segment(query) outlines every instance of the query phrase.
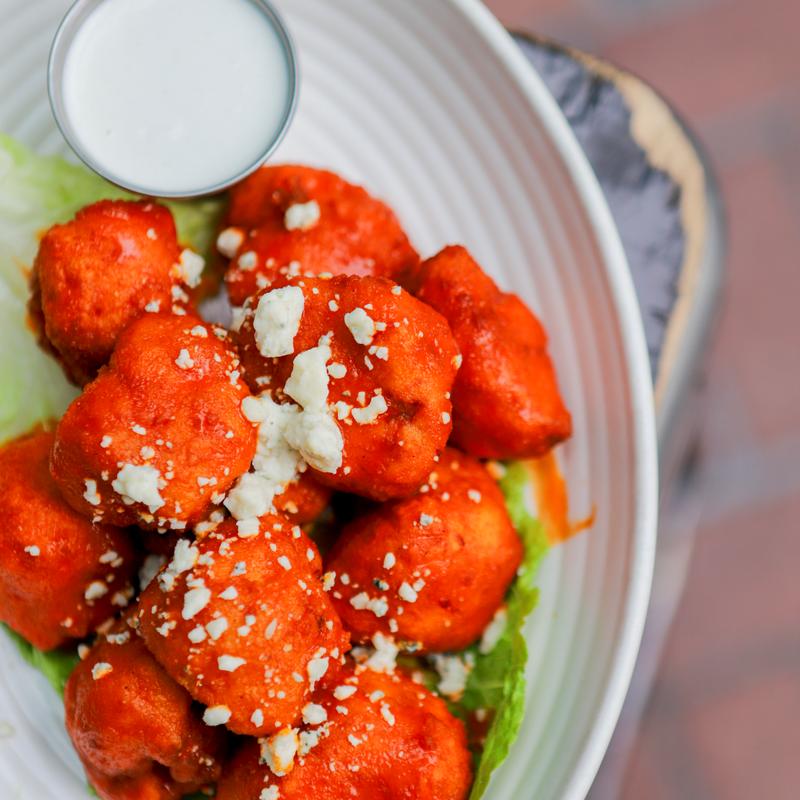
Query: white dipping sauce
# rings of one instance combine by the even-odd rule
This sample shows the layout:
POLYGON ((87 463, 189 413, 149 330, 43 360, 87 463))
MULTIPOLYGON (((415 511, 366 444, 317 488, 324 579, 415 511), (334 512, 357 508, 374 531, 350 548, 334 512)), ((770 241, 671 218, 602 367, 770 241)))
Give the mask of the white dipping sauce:
POLYGON ((285 47, 267 15, 249 0, 104 0, 78 30, 66 56, 63 77, 63 97, 67 120, 83 153, 113 180, 153 195, 195 193, 229 180, 259 161, 280 130, 289 100, 289 69, 285 47))

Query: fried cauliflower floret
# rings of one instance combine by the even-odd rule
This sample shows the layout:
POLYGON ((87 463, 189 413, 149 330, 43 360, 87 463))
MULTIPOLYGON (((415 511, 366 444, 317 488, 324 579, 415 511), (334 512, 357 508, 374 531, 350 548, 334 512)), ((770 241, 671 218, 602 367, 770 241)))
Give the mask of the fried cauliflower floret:
POLYGON ((463 725, 448 712, 444 702, 400 673, 382 674, 368 670, 354 672, 351 668, 314 697, 305 709, 303 731, 286 731, 277 737, 247 742, 224 768, 216 800, 252 800, 259 798, 287 800, 350 800, 353 796, 375 800, 462 800, 468 793, 471 781, 470 758, 463 725), (298 754, 289 760, 290 753, 296 745, 298 754))
POLYGON ((502 493, 484 467, 478 461, 448 448, 418 495, 380 506, 346 526, 327 559, 326 569, 338 576, 331 596, 343 623, 357 641, 366 642, 378 631, 425 652, 460 650, 478 639, 497 611, 521 561, 523 547, 507 513, 502 493))
POLYGON ((208 725, 225 725, 239 734, 268 735, 285 725, 294 725, 318 680, 338 670, 349 641, 322 585, 320 558, 312 541, 283 517, 269 516, 237 523, 229 519, 214 532, 196 543, 180 542, 172 559, 141 595, 140 629, 147 645, 169 674, 186 688, 195 699, 207 706, 204 719, 208 725))
POLYGON ((450 246, 423 263, 415 280, 417 297, 440 312, 448 321, 461 351, 463 362, 453 389, 454 423, 452 442, 463 450, 478 457, 505 459, 541 456, 571 435, 571 418, 559 392, 555 370, 547 352, 547 337, 542 325, 516 295, 501 292, 462 246, 450 246))
POLYGON ((329 488, 320 484, 308 470, 286 485, 284 491, 274 497, 274 505, 277 512, 287 517, 291 522, 301 525, 315 521, 327 506, 330 500, 332 493, 329 488))
POLYGON ((49 473, 48 464, 54 434, 41 431, 14 441, 0 448, 0 491, 4 506, 3 523, 0 527, 0 619, 40 650, 50 650, 73 638, 83 638, 127 604, 132 594, 131 579, 137 569, 137 561, 126 532, 106 525, 94 524, 65 504, 49 473))
POLYGON ((188 693, 170 678, 158 664, 134 631, 122 622, 107 635, 102 636, 70 676, 65 689, 66 727, 91 782, 103 800, 177 800, 218 779, 225 742, 223 731, 205 726, 200 717, 202 710, 194 704, 188 693))
POLYGON ((238 357, 224 340, 224 332, 202 322, 197 317, 148 314, 135 321, 121 336, 108 367, 71 404, 57 428, 50 469, 68 504, 86 516, 119 526, 135 524, 143 528, 181 530, 203 518, 238 477, 249 468, 256 446, 256 427, 242 415, 241 402, 250 394, 239 376, 238 357))
POLYGON ((117 340, 126 326, 148 310, 168 311, 175 305, 181 312, 190 299, 185 290, 197 284, 203 267, 202 257, 179 247, 173 217, 167 208, 149 201, 104 200, 81 209, 72 221, 51 227, 43 237, 33 266, 30 310, 43 344, 57 356, 69 378, 80 386, 95 378, 99 368, 108 362, 117 340))
POLYGON ((271 419, 282 413, 288 442, 299 450, 317 480, 331 487, 381 500, 412 494, 433 467, 435 455, 444 447, 451 430, 450 390, 457 370, 458 350, 444 318, 385 278, 339 276, 332 278, 300 278, 281 288, 260 292, 248 306, 239 334, 239 345, 246 378, 253 391, 288 405, 275 410, 267 398, 255 412, 271 419))
POLYGON ((224 255, 233 256, 225 279, 233 305, 242 305, 246 299, 288 272, 300 269, 305 274, 331 273, 397 277, 417 268, 419 259, 393 212, 382 202, 370 196, 363 188, 348 183, 333 173, 308 167, 287 165, 263 167, 232 189, 228 226, 220 235, 218 245, 224 255))

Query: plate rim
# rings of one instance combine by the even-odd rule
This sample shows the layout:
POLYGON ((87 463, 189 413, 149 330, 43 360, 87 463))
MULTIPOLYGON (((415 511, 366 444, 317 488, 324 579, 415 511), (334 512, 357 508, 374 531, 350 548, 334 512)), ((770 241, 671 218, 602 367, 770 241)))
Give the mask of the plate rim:
POLYGON ((634 456, 635 504, 630 575, 624 594, 623 612, 617 640, 612 651, 610 677, 602 693, 595 718, 581 747, 580 754, 563 791, 563 800, 584 800, 595 778, 609 745, 627 695, 642 638, 649 603, 657 540, 658 478, 657 442, 653 385, 642 320, 630 270, 617 228, 595 174, 560 108, 535 69, 529 62, 497 18, 480 0, 447 0, 451 7, 464 17, 491 49, 539 118, 545 133, 568 171, 585 210, 600 252, 623 342, 622 356, 629 382, 628 399, 631 407, 634 456))

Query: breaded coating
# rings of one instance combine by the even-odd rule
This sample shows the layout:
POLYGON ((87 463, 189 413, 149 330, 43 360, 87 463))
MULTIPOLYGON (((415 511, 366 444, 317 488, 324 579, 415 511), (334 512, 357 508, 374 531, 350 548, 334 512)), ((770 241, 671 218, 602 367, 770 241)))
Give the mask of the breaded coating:
POLYGON ((326 569, 337 576, 331 596, 341 619, 356 641, 367 642, 377 631, 391 636, 420 653, 460 650, 478 639, 497 611, 522 559, 523 547, 509 517, 501 491, 481 463, 454 450, 447 449, 419 493, 410 498, 381 505, 345 527, 327 559, 326 569))
POLYGON ((69 407, 57 428, 50 469, 66 500, 85 516, 119 526, 135 524, 143 528, 182 530, 198 521, 223 499, 225 491, 250 465, 256 447, 257 429, 242 414, 241 402, 249 393, 239 374, 238 357, 224 339, 226 333, 190 315, 148 314, 135 321, 121 336, 110 363, 69 407))
POLYGON ((37 648, 48 651, 73 638, 82 638, 127 605, 133 593, 131 579, 139 566, 127 532, 110 526, 94 524, 73 510, 62 498, 50 475, 48 465, 53 433, 41 431, 9 442, 0 449, 0 492, 4 506, 3 523, 0 527, 0 619, 37 648))
POLYGON ((248 307, 238 338, 246 379, 254 392, 261 391, 280 402, 293 401, 306 412, 296 419, 287 419, 288 438, 298 447, 319 481, 331 487, 379 500, 406 496, 414 492, 434 466, 434 456, 443 449, 451 430, 451 389, 457 371, 458 349, 444 318, 385 278, 339 276, 332 278, 297 278, 287 286, 259 293, 248 307))
POLYGON ((333 493, 329 488, 319 483, 313 476, 311 472, 307 471, 294 480, 287 484, 283 492, 274 496, 274 506, 276 511, 285 516, 293 523, 303 525, 315 521, 327 506, 333 493))
POLYGON ((102 636, 71 674, 65 689, 66 727, 91 782, 103 800, 177 800, 217 780, 225 745, 223 730, 207 727, 201 720, 202 709, 194 704, 188 693, 168 676, 151 655, 139 637, 123 622, 102 636))
POLYGON ((304 166, 264 166, 232 189, 227 229, 222 232, 219 244, 223 253, 233 257, 226 275, 226 282, 232 304, 241 306, 246 299, 288 272, 372 275, 398 277, 417 269, 419 258, 391 209, 358 186, 352 185, 333 173, 304 166))
POLYGON ((99 368, 108 362, 117 340, 126 326, 148 310, 169 311, 174 305, 181 312, 190 301, 185 290, 198 282, 204 265, 201 257, 179 246, 172 214, 167 208, 151 201, 104 200, 82 208, 71 222, 51 227, 43 237, 33 267, 30 312, 44 346, 56 355, 70 380, 82 386, 95 377, 99 368))
POLYGON ((330 682, 304 710, 305 725, 301 732, 285 731, 277 737, 244 743, 238 753, 224 768, 216 800, 275 800, 349 800, 354 797, 382 800, 462 800, 467 797, 471 781, 470 756, 462 723, 449 713, 444 702, 401 673, 385 674, 364 670, 357 673, 351 669, 336 682, 330 682), (296 757, 289 759, 294 744, 298 749, 296 757))
POLYGON ((196 700, 208 706, 204 719, 208 725, 225 725, 240 734, 268 735, 284 725, 295 725, 314 686, 326 673, 335 673, 350 643, 322 585, 321 562, 315 546, 300 529, 277 515, 238 523, 229 519, 216 530, 198 542, 180 541, 171 561, 141 595, 140 630, 150 650, 173 678, 182 684, 196 700))
POLYGON ((461 351, 463 362, 453 389, 454 423, 452 442, 476 457, 505 459, 540 457, 571 434, 571 418, 559 392, 555 371, 547 352, 547 336, 540 322, 515 294, 502 293, 463 247, 450 246, 422 264, 416 280, 416 296, 440 312, 448 321, 461 351))

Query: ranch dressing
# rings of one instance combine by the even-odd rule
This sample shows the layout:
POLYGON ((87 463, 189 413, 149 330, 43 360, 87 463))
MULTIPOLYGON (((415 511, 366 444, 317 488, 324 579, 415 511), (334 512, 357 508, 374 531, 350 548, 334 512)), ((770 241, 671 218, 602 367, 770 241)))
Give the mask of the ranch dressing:
POLYGON ((287 121, 293 85, 287 48, 269 16, 254 0, 103 0, 78 29, 64 60, 62 95, 66 122, 79 153, 103 174, 124 186, 154 195, 198 194, 221 186, 261 161, 287 121))

